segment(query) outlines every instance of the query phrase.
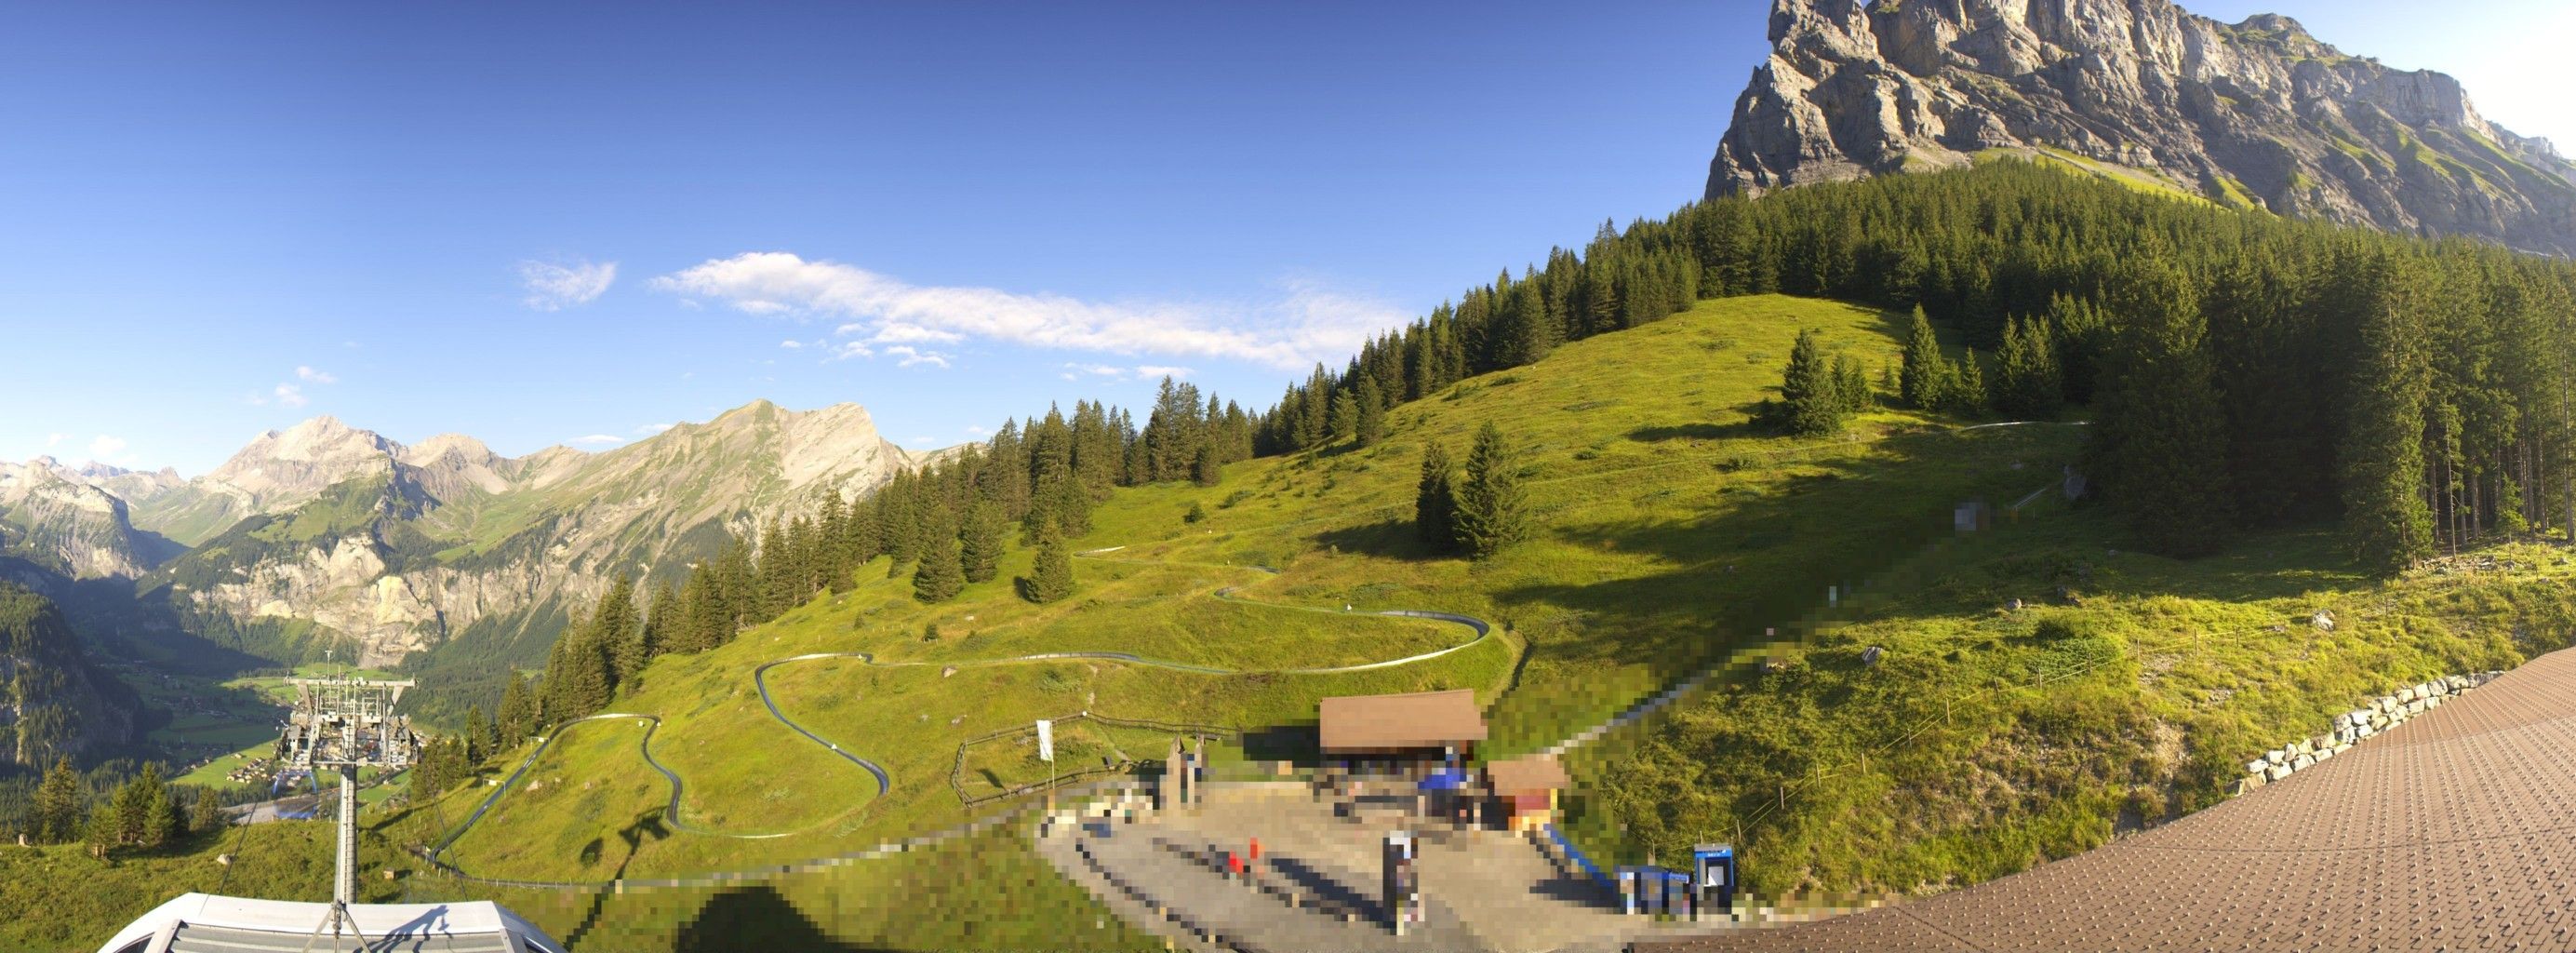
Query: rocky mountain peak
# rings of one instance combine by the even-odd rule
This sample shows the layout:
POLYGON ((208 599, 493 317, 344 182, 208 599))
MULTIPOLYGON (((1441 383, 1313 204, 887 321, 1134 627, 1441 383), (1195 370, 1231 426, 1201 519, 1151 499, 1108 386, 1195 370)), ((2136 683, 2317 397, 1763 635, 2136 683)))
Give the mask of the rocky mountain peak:
POLYGON ((2323 43, 2292 18, 2264 13, 2231 25, 2193 14, 2160 0, 1773 0, 1769 22, 1773 51, 1740 96, 1709 173, 1710 198, 1916 169, 1938 169, 2005 154, 2174 186, 2221 203, 2419 234, 2462 234, 2558 255, 2576 253, 2576 169, 2546 141, 2523 137, 2485 121, 2455 78, 2429 71, 2397 71, 2323 43))

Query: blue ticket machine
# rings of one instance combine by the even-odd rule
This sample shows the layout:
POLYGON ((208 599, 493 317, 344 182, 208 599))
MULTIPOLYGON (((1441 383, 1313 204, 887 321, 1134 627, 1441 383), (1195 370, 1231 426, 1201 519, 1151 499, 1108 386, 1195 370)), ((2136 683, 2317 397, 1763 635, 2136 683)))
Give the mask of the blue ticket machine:
POLYGON ((1729 844, 1705 844, 1694 847, 1693 892, 1695 901, 1693 912, 1695 918, 1700 912, 1723 913, 1731 911, 1738 883, 1738 867, 1734 849, 1729 844))

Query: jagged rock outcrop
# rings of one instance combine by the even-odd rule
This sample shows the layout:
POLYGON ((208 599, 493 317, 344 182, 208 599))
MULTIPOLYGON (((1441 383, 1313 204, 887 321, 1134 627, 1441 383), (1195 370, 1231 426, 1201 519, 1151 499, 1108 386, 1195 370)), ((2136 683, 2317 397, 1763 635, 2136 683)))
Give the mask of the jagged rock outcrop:
MULTIPOLYGON (((197 512, 246 512, 154 576, 170 600, 190 612, 216 614, 245 628, 301 620, 320 629, 281 625, 299 639, 354 640, 361 664, 387 666, 474 629, 505 643, 533 634, 596 599, 619 572, 635 576, 712 553, 727 531, 745 534, 782 515, 811 511, 826 492, 861 497, 918 461, 879 434, 865 410, 849 403, 800 413, 761 400, 702 424, 681 424, 646 440, 596 455, 558 447, 520 458, 503 458, 470 437, 442 434, 409 447, 323 417, 263 436, 198 483, 182 506, 197 512)), ((245 648, 272 652, 286 646, 245 644, 245 648)))
POLYGON ((0 765, 43 766, 57 758, 133 741, 137 703, 131 691, 91 666, 77 637, 52 602, 26 589, 0 581, 0 765))
POLYGON ((1733 119, 1712 162, 1706 193, 1713 198, 1809 183, 1964 164, 1983 154, 2003 152, 2169 183, 2217 201, 2407 233, 2468 235, 2547 254, 2576 255, 2576 167, 2545 140, 2517 135, 2483 120, 2455 78, 2432 71, 2399 71, 2321 43, 2290 18, 2262 14, 2232 25, 2189 13, 2164 0, 1875 0, 1774 0, 1769 26, 1774 50, 1736 102, 1733 119))

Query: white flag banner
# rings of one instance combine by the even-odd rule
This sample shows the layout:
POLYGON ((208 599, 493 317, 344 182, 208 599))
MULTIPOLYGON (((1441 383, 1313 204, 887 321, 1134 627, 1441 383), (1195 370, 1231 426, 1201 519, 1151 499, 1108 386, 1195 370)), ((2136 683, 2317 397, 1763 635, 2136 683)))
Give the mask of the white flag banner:
POLYGON ((1052 739, 1052 721, 1040 719, 1035 722, 1040 759, 1051 763, 1054 759, 1054 755, 1052 739))

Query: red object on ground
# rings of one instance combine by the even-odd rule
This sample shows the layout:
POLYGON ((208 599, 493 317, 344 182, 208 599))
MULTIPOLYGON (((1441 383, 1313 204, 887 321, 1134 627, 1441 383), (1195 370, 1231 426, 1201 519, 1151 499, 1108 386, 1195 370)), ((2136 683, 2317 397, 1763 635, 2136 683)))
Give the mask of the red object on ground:
POLYGON ((1230 872, 1237 874, 1243 873, 1244 865, 1242 856, 1228 851, 1226 857, 1230 872))
POLYGON ((1261 853, 1259 842, 1257 838, 1251 838, 1249 844, 1249 849, 1250 859, 1257 862, 1260 859, 1261 853))

